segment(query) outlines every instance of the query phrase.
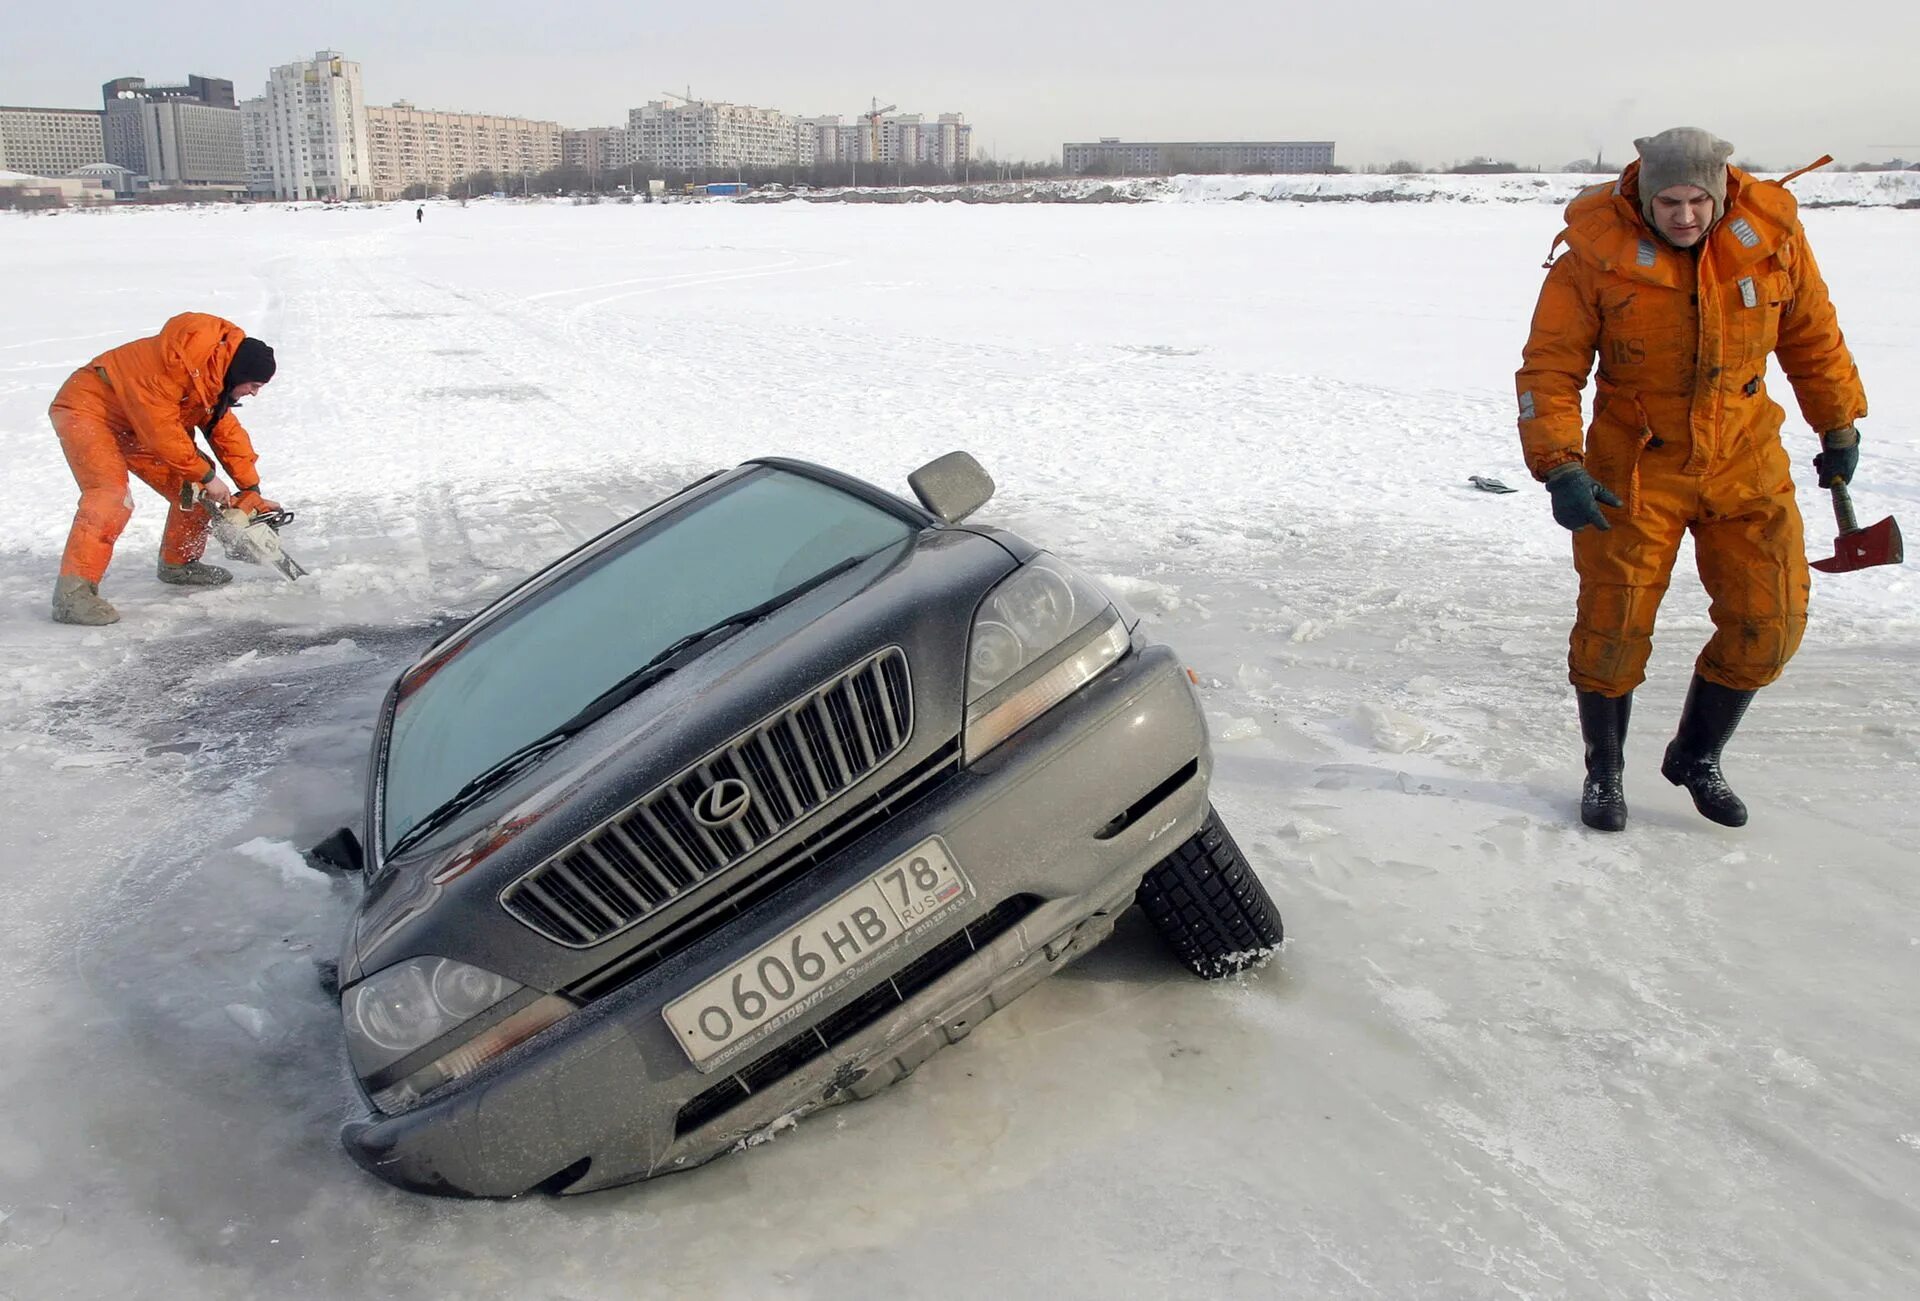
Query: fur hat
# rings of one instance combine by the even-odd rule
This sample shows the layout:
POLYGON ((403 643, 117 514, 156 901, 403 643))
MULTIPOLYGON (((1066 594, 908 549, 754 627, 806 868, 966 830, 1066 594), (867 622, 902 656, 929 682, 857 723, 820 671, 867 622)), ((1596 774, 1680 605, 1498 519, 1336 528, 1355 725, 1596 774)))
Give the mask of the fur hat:
POLYGON ((245 337, 236 347, 223 380, 223 388, 230 391, 240 384, 254 382, 264 383, 272 379, 277 368, 274 350, 264 342, 254 337, 245 337))
POLYGON ((1713 199, 1713 218, 1716 223, 1724 214, 1728 176, 1727 163, 1735 147, 1701 128, 1677 127, 1634 141, 1640 159, 1639 194, 1641 210, 1651 225, 1653 221, 1653 198, 1674 185, 1694 185, 1707 193, 1713 199))

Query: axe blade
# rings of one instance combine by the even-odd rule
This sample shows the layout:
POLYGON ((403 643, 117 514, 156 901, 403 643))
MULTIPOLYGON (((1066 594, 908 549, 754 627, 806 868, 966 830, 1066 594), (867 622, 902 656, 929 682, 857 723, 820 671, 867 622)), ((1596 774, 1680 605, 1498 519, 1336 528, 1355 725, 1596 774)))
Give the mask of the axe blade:
POLYGON ((1835 555, 1811 563, 1813 568, 1830 573, 1843 573, 1876 566, 1903 563, 1904 555, 1903 540, 1896 520, 1890 516, 1872 525, 1840 534, 1835 541, 1835 555))

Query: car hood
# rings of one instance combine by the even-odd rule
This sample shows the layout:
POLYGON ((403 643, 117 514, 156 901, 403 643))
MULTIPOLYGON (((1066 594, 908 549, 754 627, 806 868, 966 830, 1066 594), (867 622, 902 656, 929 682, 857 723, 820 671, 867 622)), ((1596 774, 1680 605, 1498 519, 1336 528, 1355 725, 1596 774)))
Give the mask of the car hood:
POLYGON ((712 751, 810 690, 879 651, 896 646, 906 655, 913 694, 913 731, 901 752, 829 803, 829 808, 916 765, 952 741, 962 730, 968 639, 973 613, 988 590, 1016 566, 1004 544, 965 528, 926 530, 815 590, 693 660, 577 736, 443 833, 374 868, 342 953, 341 978, 346 984, 407 957, 430 954, 469 962, 534 988, 555 991, 616 960, 636 940, 622 935, 584 949, 572 949, 540 935, 508 914, 498 897, 507 886, 712 751))

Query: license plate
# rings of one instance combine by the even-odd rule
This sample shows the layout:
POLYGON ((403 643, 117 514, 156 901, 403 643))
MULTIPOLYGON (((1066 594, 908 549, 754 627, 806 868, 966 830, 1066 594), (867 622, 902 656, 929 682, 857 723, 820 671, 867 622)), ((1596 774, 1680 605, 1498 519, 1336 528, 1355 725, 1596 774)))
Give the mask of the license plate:
POLYGON ((859 969, 905 934, 943 912, 949 904, 972 893, 970 884, 938 837, 923 842, 803 921, 664 1007, 664 1017, 694 1065, 711 1071, 741 1048, 802 1015, 806 1009, 852 979, 859 969))

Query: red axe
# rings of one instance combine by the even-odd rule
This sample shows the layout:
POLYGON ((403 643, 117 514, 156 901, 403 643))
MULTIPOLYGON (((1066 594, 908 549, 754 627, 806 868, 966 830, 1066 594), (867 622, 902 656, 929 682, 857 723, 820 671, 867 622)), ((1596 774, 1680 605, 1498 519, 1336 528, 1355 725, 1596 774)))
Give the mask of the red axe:
POLYGON ((1840 531, 1832 557, 1812 562, 1812 568, 1831 573, 1843 573, 1874 566, 1903 563, 1903 538, 1897 523, 1891 516, 1864 528, 1858 526, 1846 485, 1835 483, 1831 489, 1836 520, 1840 531))

